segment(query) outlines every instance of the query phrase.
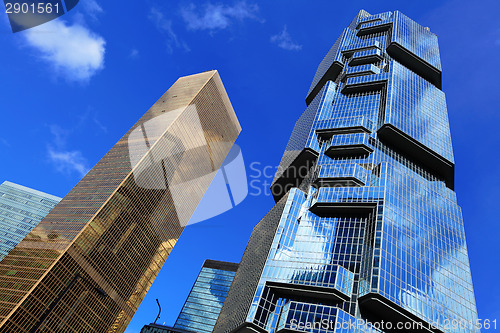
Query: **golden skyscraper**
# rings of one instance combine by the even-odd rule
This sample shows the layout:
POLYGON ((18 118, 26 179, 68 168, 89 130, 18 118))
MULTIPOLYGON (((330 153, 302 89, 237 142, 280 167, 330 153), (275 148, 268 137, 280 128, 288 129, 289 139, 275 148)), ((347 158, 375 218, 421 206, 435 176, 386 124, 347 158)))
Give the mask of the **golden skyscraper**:
POLYGON ((137 309, 226 156, 241 130, 240 126, 217 71, 208 72, 180 78, 141 118, 38 225, 0 263, 0 332, 123 332, 137 309))

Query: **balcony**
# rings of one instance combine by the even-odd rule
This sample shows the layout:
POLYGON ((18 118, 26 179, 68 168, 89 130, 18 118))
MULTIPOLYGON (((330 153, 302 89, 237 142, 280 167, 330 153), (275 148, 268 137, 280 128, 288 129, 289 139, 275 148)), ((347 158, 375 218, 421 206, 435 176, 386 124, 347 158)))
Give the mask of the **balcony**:
POLYGON ((382 18, 378 17, 366 17, 368 18, 360 19, 358 24, 356 28, 357 29, 358 29, 362 26, 368 23, 379 21, 382 21, 382 18))
POLYGON ((380 74, 370 75, 349 77, 346 81, 344 86, 341 91, 345 95, 349 94, 365 92, 374 91, 378 91, 382 89, 386 86, 388 79, 388 73, 382 73, 380 74))
POLYGON ((373 126, 373 122, 367 118, 363 116, 358 116, 354 117, 348 117, 331 119, 323 120, 316 121, 313 126, 316 130, 317 137, 323 141, 331 139, 333 135, 339 134, 356 133, 371 133, 373 126))
POLYGON ((364 17, 360 17, 358 21, 358 25, 357 25, 356 29, 359 29, 364 24, 376 21, 387 20, 392 18, 394 13, 390 12, 384 12, 377 14, 371 15, 364 17))
POLYGON ((375 48, 371 49, 354 52, 351 59, 349 63, 350 66, 354 66, 367 64, 372 63, 377 63, 383 60, 382 55, 382 51, 378 49, 375 48))
POLYGON ((378 21, 367 22, 361 25, 358 30, 357 32, 357 36, 363 36, 377 33, 387 31, 391 29, 393 24, 392 20, 376 20, 378 21))
POLYGON ((373 148, 369 141, 369 135, 366 133, 351 133, 349 134, 345 134, 333 135, 329 143, 328 143, 324 154, 329 157, 333 158, 340 157, 365 157, 373 152, 373 148))
POLYGON ((354 281, 354 273, 338 265, 328 265, 328 268, 318 274, 312 274, 306 269, 296 269, 291 277, 284 279, 272 281, 266 281, 266 285, 272 292, 280 297, 289 298, 311 298, 328 301, 339 302, 347 301, 351 298, 354 281), (306 274, 307 278, 303 279, 306 274))
POLYGON ((341 50, 342 54, 343 54, 348 57, 352 56, 353 53, 360 51, 372 49, 381 49, 380 42, 375 40, 359 40, 351 44, 344 46, 341 50))
POLYGON ((322 165, 320 169, 316 183, 321 187, 332 187, 363 186, 369 182, 371 172, 362 167, 358 163, 349 162, 347 163, 338 163, 331 165, 322 165))
POLYGON ((358 76, 380 74, 381 69, 372 64, 368 64, 364 65, 356 66, 352 67, 348 67, 344 74, 346 78, 358 76))
POLYGON ((342 215, 349 215, 353 214, 358 215, 366 215, 373 212, 377 206, 378 203, 383 200, 384 194, 384 187, 374 186, 372 187, 321 187, 316 193, 316 195, 311 204, 310 211, 319 216, 324 217, 328 217, 342 215))

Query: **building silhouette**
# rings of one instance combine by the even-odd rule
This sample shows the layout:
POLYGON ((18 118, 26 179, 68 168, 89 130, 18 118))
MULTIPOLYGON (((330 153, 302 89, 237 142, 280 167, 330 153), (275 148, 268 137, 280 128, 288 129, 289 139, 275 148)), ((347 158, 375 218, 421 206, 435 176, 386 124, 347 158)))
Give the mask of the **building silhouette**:
POLYGON ((306 98, 307 107, 296 123, 271 188, 277 203, 254 229, 214 329, 216 333, 242 332, 478 332, 476 309, 461 211, 454 190, 454 162, 445 96, 441 88, 441 67, 437 35, 397 11, 372 15, 362 10, 342 33, 319 66, 306 98))
MULTIPOLYGON (((228 153, 241 129, 217 71, 208 72, 180 78, 139 120, 36 227, 0 263, 0 332, 123 332, 134 314, 201 199, 212 179, 228 153)), ((115 110, 118 117, 121 110, 115 110)))
POLYGON ((0 186, 0 261, 55 207, 61 198, 39 191, 7 181, 4 181, 0 186))

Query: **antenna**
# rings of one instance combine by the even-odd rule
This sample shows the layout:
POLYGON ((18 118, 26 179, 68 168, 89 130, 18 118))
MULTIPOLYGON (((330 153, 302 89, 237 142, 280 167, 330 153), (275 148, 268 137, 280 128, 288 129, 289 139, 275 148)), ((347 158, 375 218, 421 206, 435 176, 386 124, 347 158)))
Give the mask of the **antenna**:
POLYGON ((155 325, 156 323, 156 322, 160 317, 161 311, 161 307, 159 302, 157 298, 156 300, 157 304, 158 304, 159 310, 158 314, 154 322, 155 325))

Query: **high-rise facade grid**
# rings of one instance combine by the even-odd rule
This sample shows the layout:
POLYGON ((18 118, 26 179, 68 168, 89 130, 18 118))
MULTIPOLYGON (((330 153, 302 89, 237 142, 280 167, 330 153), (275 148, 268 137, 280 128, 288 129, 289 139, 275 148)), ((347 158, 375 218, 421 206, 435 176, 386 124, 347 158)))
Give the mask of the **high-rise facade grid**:
POLYGON ((297 122, 272 185, 276 205, 255 227, 213 332, 390 332, 394 331, 451 332, 479 332, 462 216, 454 190, 454 162, 445 96, 441 88, 441 67, 437 36, 398 11, 373 15, 362 10, 342 33, 319 66, 306 98, 307 108, 297 122))
POLYGON ((138 121, 54 208, 0 263, 0 332, 62 332, 66 333, 105 332, 111 333, 124 331, 203 196, 214 176, 229 152, 241 129, 217 70, 202 73, 180 78, 138 121))

